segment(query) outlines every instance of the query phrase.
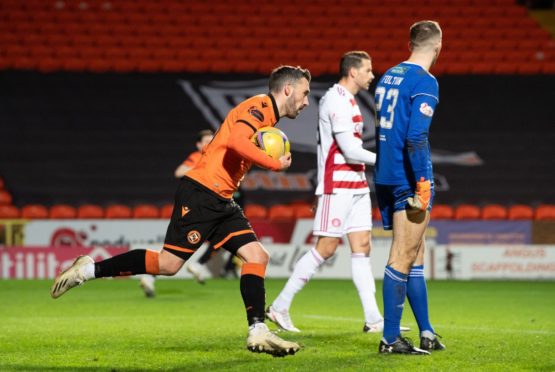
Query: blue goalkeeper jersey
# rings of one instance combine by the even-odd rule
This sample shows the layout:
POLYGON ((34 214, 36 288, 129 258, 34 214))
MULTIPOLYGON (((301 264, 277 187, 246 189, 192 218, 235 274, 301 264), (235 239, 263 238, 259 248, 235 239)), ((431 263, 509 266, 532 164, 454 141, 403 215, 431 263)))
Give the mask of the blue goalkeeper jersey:
POLYGON ((420 66, 409 62, 403 62, 398 65, 389 69, 382 77, 376 87, 375 97, 377 112, 376 132, 377 146, 377 157, 374 173, 374 182, 378 184, 391 185, 413 185, 418 180, 424 179, 433 182, 433 177, 430 148, 428 140, 429 129, 434 112, 439 100, 439 88, 436 78, 420 66))

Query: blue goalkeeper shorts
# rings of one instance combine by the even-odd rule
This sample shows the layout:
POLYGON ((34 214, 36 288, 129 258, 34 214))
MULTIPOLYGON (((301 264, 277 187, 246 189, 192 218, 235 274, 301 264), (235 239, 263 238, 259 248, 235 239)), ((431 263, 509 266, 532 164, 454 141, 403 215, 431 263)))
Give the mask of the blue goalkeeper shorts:
MULTIPOLYGON (((375 188, 378 205, 382 219, 384 230, 391 230, 393 223, 393 214, 397 211, 405 210, 410 208, 406 200, 410 197, 414 197, 414 188, 408 185, 389 185, 375 184, 375 188)), ((433 184, 431 185, 431 198, 427 210, 431 211, 433 199, 435 194, 433 184)))

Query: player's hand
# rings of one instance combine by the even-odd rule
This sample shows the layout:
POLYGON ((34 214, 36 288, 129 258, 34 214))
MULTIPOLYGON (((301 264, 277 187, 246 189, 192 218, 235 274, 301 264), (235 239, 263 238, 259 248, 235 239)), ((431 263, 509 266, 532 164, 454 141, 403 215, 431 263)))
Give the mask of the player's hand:
POLYGON ((283 155, 279 158, 279 160, 281 164, 280 171, 283 171, 287 169, 291 166, 292 159, 290 151, 283 155))
POLYGON ((414 197, 407 198, 407 202, 411 208, 420 210, 424 211, 427 210, 431 197, 431 184, 429 180, 425 180, 422 176, 420 180, 416 184, 416 189, 414 197))

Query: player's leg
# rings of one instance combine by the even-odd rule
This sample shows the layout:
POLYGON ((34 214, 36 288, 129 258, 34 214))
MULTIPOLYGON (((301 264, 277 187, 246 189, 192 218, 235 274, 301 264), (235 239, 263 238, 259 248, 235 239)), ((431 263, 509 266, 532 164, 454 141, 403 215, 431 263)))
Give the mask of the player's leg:
POLYGON ((375 297, 375 284, 370 265, 371 237, 372 221, 370 196, 367 192, 366 194, 352 195, 348 214, 344 224, 344 228, 348 238, 351 251, 351 256, 352 278, 358 292, 363 308, 365 319, 364 332, 381 332, 383 328, 383 318, 378 307, 375 297))
POLYGON ((326 260, 334 254, 340 238, 319 236, 315 247, 306 252, 296 263, 292 273, 286 284, 280 293, 266 311, 266 316, 280 327, 285 330, 293 332, 301 332, 294 324, 289 313, 292 302, 296 294, 303 289, 310 280, 316 271, 326 260))
POLYGON ((291 319, 289 312, 292 302, 296 294, 304 288, 319 267, 330 257, 335 253, 339 240, 343 233, 341 224, 336 221, 344 221, 341 211, 347 210, 348 206, 341 207, 344 202, 338 195, 323 195, 318 197, 318 203, 315 215, 313 233, 318 236, 316 247, 312 248, 301 257, 296 263, 292 273, 285 286, 277 297, 268 308, 266 313, 267 317, 283 329, 294 332, 299 332, 299 329, 295 327, 291 319))
POLYGON ((393 230, 393 238, 388 261, 385 270, 383 285, 384 319, 383 337, 379 346, 379 353, 428 354, 428 352, 416 348, 406 339, 400 336, 400 325, 407 289, 407 280, 409 271, 416 258, 418 245, 426 226, 426 218, 419 215, 415 218, 413 214, 407 215, 405 210, 407 197, 414 194, 409 187, 404 187, 384 185, 376 185, 376 193, 385 230, 393 230))
POLYGON ((190 186, 188 182, 182 182, 176 192, 174 208, 166 234, 164 248, 161 252, 141 249, 132 250, 127 252, 96 263, 89 256, 82 256, 77 258, 71 267, 61 273, 57 276, 51 289, 51 296, 56 299, 72 288, 81 284, 88 280, 105 277, 125 276, 141 274, 162 275, 174 275, 202 243, 205 226, 194 223, 204 202, 202 196, 198 194, 198 190, 190 186), (181 213, 182 207, 191 205, 191 213, 187 215, 187 220, 182 218, 186 215, 181 213))
POLYGON ((249 334, 247 340, 247 348, 254 352, 263 352, 278 356, 283 356, 295 353, 299 348, 298 344, 283 340, 271 332, 264 322, 265 318, 265 286, 264 281, 266 269, 269 259, 269 255, 257 238, 248 221, 240 209, 226 207, 227 213, 225 219, 220 220, 208 238, 214 242, 214 249, 224 248, 232 254, 238 256, 243 262, 240 281, 240 289, 246 312, 249 329, 249 334))
POLYGON ((369 333, 381 332, 383 329, 383 318, 378 307, 375 296, 375 284, 370 264, 370 231, 349 232, 348 237, 352 252, 351 255, 352 279, 357 289, 363 308, 365 319, 365 324, 362 331, 369 333))
POLYGON ((70 289, 74 287, 82 284, 86 281, 98 278, 134 275, 140 274, 163 275, 174 275, 185 262, 183 259, 171 254, 164 250, 160 252, 150 250, 136 249, 110 258, 96 263, 88 256, 81 256, 76 259, 71 267, 61 273, 57 276, 51 289, 51 297, 58 298, 70 289))
POLYGON ((238 249, 237 254, 244 262, 242 266, 240 284, 241 288, 241 292, 246 309, 249 326, 249 333, 247 339, 247 347, 250 351, 257 352, 263 352, 278 356, 283 356, 296 353, 300 348, 298 344, 293 342, 287 341, 282 339, 270 331, 264 322, 265 316, 264 312, 265 300, 265 293, 264 280, 266 267, 269 260, 269 255, 259 242, 255 241, 247 244, 238 249))
POLYGON ((429 317, 428 296, 426 282, 424 275, 425 238, 423 237, 419 245, 417 258, 409 274, 407 285, 407 297, 414 315, 419 327, 420 335, 420 348, 426 350, 441 350, 445 349, 444 345, 440 342, 436 336, 435 331, 430 322, 429 317))

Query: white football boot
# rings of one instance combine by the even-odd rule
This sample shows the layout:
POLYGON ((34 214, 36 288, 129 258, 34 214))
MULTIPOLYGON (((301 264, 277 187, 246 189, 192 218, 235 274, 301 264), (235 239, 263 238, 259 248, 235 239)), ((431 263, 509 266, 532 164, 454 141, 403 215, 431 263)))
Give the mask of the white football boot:
POLYGON ((141 276, 140 281, 140 285, 144 292, 146 297, 151 298, 155 297, 155 278, 153 275, 145 274, 141 276))
POLYGON ((192 274, 195 280, 200 284, 205 284, 205 279, 202 272, 202 266, 197 263, 194 262, 187 265, 186 266, 187 271, 192 274))
POLYGON ((53 285, 51 289, 51 296, 55 299, 59 297, 71 289, 82 284, 87 280, 84 273, 84 267, 90 264, 94 264, 94 260, 88 256, 79 256, 73 263, 69 268, 62 272, 56 277, 53 285))
POLYGON ((277 311, 270 305, 266 310, 266 317, 281 328, 287 331, 298 333, 300 330, 294 326, 288 311, 287 308, 281 311, 277 311))
MULTIPOLYGON (((363 330, 364 333, 379 333, 383 332, 384 326, 384 321, 383 319, 380 321, 372 324, 370 323, 365 323, 363 330)), ((410 328, 408 327, 401 326, 400 329, 403 332, 410 331, 410 328)))
POLYGON ((247 349, 253 352, 270 354, 277 357, 281 357, 294 354, 301 348, 297 343, 284 340, 269 330, 266 324, 260 322, 254 324, 249 327, 249 331, 247 339, 247 349))

